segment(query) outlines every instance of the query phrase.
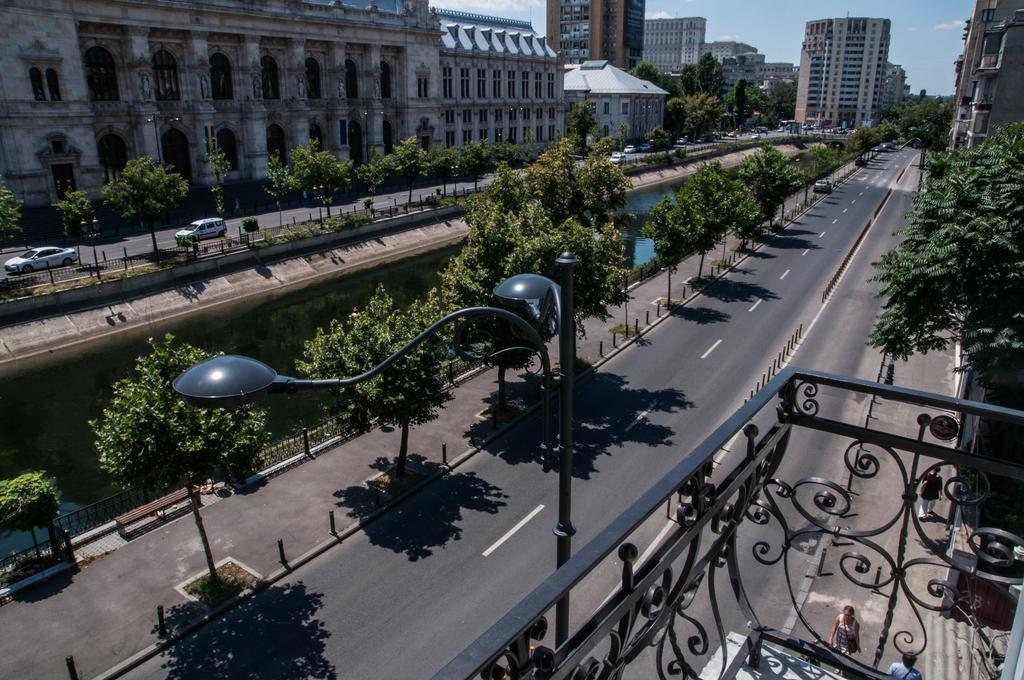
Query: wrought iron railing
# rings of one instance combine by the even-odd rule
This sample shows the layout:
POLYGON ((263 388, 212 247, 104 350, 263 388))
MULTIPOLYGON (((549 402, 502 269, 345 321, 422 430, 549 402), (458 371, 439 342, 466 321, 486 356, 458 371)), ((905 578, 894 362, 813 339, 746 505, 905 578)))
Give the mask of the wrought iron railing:
POLYGON ((55 527, 66 531, 73 537, 106 523, 121 515, 145 504, 157 496, 143 491, 131 489, 126 489, 98 501, 61 515, 52 522, 55 527))
POLYGON ((698 677, 705 662, 721 658, 722 678, 744 663, 757 663, 764 642, 847 673, 847 677, 883 678, 882 649, 892 656, 923 652, 929 641, 923 617, 953 610, 957 603, 955 586, 940 578, 919 577, 923 569, 961 571, 1000 585, 1021 583, 1022 567, 1014 558, 1014 548, 1024 546, 1021 538, 996 528, 971 528, 960 552, 949 551, 926 531, 915 510, 920 480, 932 469, 944 470, 943 497, 955 510, 979 506, 988 496, 990 474, 1024 481, 1024 464, 964 451, 944 443, 963 421, 976 418, 1014 428, 1024 425, 1024 412, 814 371, 785 368, 610 524, 439 672, 437 678, 621 678, 630 663, 649 664, 628 670, 629 677, 698 677), (790 565, 814 541, 840 554, 833 556, 838 582, 855 591, 885 595, 885 614, 878 636, 871 660, 863 663, 830 647, 819 621, 803 614, 799 591, 806 573, 791 574, 790 565), (546 618, 556 603, 611 560, 621 564, 621 582, 594 612, 575 621, 567 641, 559 647, 552 643, 546 618), (761 583, 773 578, 785 583, 803 638, 789 632, 797 623, 775 630, 759 615, 761 583), (807 464, 782 465, 793 435, 826 439, 833 448, 817 446, 810 453, 837 468, 835 478, 804 476, 807 464), (644 560, 638 562, 637 530, 667 507, 673 524, 644 560), (869 397, 883 400, 897 418, 864 422, 862 410, 843 408, 869 397), (890 490, 891 506, 877 503, 859 516, 850 510, 859 494, 867 494, 874 484, 890 490), (750 630, 739 654, 726 659, 728 627, 737 624, 750 630), (740 449, 728 451, 732 438, 739 437, 740 449))

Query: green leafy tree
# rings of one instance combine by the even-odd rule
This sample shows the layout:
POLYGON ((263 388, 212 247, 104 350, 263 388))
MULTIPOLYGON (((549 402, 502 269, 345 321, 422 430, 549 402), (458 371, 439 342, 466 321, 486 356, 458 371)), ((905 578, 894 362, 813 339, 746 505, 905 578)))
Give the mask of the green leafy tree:
POLYGON ((892 142, 899 138, 900 134, 899 128, 889 120, 883 120, 878 126, 878 132, 883 142, 892 142))
POLYGON ((663 72, 650 62, 646 61, 641 61, 630 73, 639 79, 647 81, 668 92, 669 97, 678 96, 680 93, 680 84, 679 80, 666 73, 663 72))
POLYGON ((174 207, 188 192, 188 182, 180 175, 174 172, 169 172, 165 166, 156 163, 149 156, 142 156, 128 161, 120 176, 103 187, 102 192, 104 203, 126 219, 137 218, 142 226, 148 225, 151 237, 154 254, 160 257, 155 234, 155 222, 164 211, 174 207))
POLYGON ((847 143, 850 148, 859 153, 863 153, 868 151, 882 142, 881 134, 877 128, 871 128, 861 127, 853 131, 848 138, 847 143))
POLYGON ((705 53, 699 60, 696 66, 696 70, 698 91, 707 95, 720 99, 723 93, 725 82, 723 66, 711 53, 705 53))
POLYGON ((796 94, 796 83, 783 81, 774 83, 769 92, 769 98, 768 109, 770 113, 769 124, 775 125, 784 120, 793 120, 795 116, 796 94))
POLYGON ((681 96, 697 95, 700 91, 700 86, 697 66, 694 64, 687 64, 683 66, 680 79, 680 86, 681 96))
POLYGON ((217 146, 214 138, 211 137, 207 139, 207 146, 208 158, 215 181, 211 184, 210 189, 215 201, 215 208, 217 215, 223 218, 225 211, 225 207, 223 193, 223 183, 231 169, 231 164, 226 154, 217 146))
POLYGON ((812 175, 816 178, 821 178, 831 173, 841 165, 842 161, 842 154, 839 150, 827 145, 814 145, 810 151, 813 167, 812 175))
POLYGON ((516 164, 521 160, 522 156, 519 146, 507 141, 503 141, 491 145, 491 158, 495 164, 503 162, 510 165, 516 164))
POLYGON ((394 172, 406 181, 408 189, 408 201, 412 202, 412 191, 415 181, 426 174, 428 167, 428 160, 426 151, 421 148, 415 135, 410 136, 398 144, 389 158, 394 172))
POLYGON ((66 192, 64 197, 54 203, 53 207, 60 213, 63 227, 64 235, 73 238, 78 242, 82 238, 82 223, 90 223, 94 213, 92 203, 85 192, 81 190, 66 192))
POLYGON ((875 263, 885 302, 869 342, 900 360, 913 354, 945 349, 959 341, 966 353, 967 364, 987 384, 1014 380, 1024 368, 1024 276, 1024 201, 1020 200, 1024 177, 1024 123, 1015 123, 1000 130, 983 144, 948 154, 949 168, 940 176, 931 175, 925 190, 917 196, 900 244, 875 263))
POLYGON ((746 120, 749 112, 747 108, 747 81, 741 77, 736 83, 733 94, 733 112, 735 116, 735 123, 736 127, 742 127, 746 120))
POLYGON ((5 186, 1 178, 0 180, 0 240, 4 240, 12 238, 21 233, 20 219, 21 215, 21 202, 15 196, 12 190, 5 186))
POLYGON ((280 153, 276 151, 269 156, 266 171, 266 175, 268 182, 264 187, 264 191, 275 201, 279 211, 279 227, 283 222, 281 201, 290 191, 298 186, 294 177, 287 166, 283 161, 280 153))
POLYGON ((628 142, 628 129, 625 123, 620 123, 618 127, 618 147, 620 151, 624 149, 628 142))
POLYGON ((202 349, 174 341, 168 334, 163 340, 149 340, 150 352, 136 359, 134 376, 117 381, 113 388, 113 396, 98 419, 91 421, 102 468, 123 486, 159 490, 184 485, 190 497, 194 519, 201 539, 211 580, 218 581, 210 546, 199 509, 200 500, 197 488, 220 471, 230 476, 240 476, 255 470, 260 453, 268 441, 264 411, 248 406, 235 409, 202 409, 185 404, 172 389, 173 380, 192 365, 209 357, 202 349))
POLYGON ((686 125, 690 135, 695 136, 703 134, 718 125, 722 118, 723 108, 719 99, 707 94, 702 93, 694 95, 685 96, 684 105, 686 125))
POLYGON ((668 147, 670 142, 670 137, 667 131, 660 126, 656 126, 648 132, 647 137, 648 142, 651 144, 653 149, 660 149, 668 147))
POLYGON ((319 141, 311 138, 305 146, 292 149, 292 170, 293 184, 308 191, 310 195, 319 196, 322 205, 327 208, 329 216, 334 194, 351 185, 352 161, 348 160, 341 162, 330 152, 319 150, 319 141))
POLYGON ((25 473, 13 479, 0 480, 0 532, 14 531, 31 532, 37 556, 39 552, 39 545, 35 531, 36 527, 46 527, 59 513, 59 500, 57 491, 51 479, 42 470, 25 473))
POLYGON ((762 221, 768 221, 770 226, 774 224, 775 213, 789 195, 800 187, 799 175, 783 154, 766 141, 759 150, 742 160, 739 170, 739 177, 746 185, 760 209, 762 221))
POLYGON ((377 191, 392 171, 390 160, 385 156, 380 156, 375 149, 371 149, 369 160, 356 168, 356 175, 366 186, 370 194, 364 201, 364 206, 368 208, 372 207, 377 191))
POLYGON ((665 104, 665 127, 670 131, 673 136, 678 136, 684 134, 686 129, 686 113, 685 100, 680 97, 674 97, 667 100, 665 104))
POLYGON ((474 190, 478 190, 478 183, 480 178, 486 173, 491 159, 490 146, 481 141, 472 141, 460 147, 459 167, 473 178, 474 186, 474 190))
POLYGON ((436 147, 427 154, 427 161, 430 174, 442 180, 442 195, 446 196, 447 184, 458 172, 459 155, 455 147, 436 147))
POLYGON ((588 101, 576 103, 571 109, 567 119, 567 126, 568 136, 573 139, 576 150, 581 153, 586 149, 588 137, 596 133, 598 126, 595 103, 588 101))
POLYGON ((948 145, 953 115, 953 103, 950 98, 925 97, 912 97, 905 100, 887 116, 899 129, 902 136, 908 139, 916 137, 922 139, 929 149, 942 150, 948 145))
MULTIPOLYGON (((374 422, 401 428, 401 437, 395 470, 396 477, 405 476, 410 426, 429 422, 437 418, 439 411, 452 396, 442 371, 448 348, 438 337, 426 341, 375 378, 344 389, 336 403, 329 408, 347 426, 358 431, 368 431, 374 422)), ((343 321, 335 319, 327 329, 319 329, 313 339, 305 343, 304 359, 297 363, 299 370, 314 378, 358 375, 376 366, 404 345, 441 315, 435 301, 415 302, 403 311, 380 284, 363 310, 355 312, 343 321)))

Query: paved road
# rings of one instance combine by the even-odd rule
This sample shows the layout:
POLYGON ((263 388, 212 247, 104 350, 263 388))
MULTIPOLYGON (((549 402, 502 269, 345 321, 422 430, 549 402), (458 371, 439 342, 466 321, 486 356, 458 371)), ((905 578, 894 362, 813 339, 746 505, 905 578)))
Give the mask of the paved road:
MULTIPOLYGON (((425 677, 434 672, 554 569, 555 478, 536 465, 537 425, 528 421, 447 478, 236 611, 138 669, 129 677, 329 677, 425 677)), ((648 335, 649 345, 621 353, 581 386, 577 406, 574 514, 577 547, 591 538, 741 402, 799 322, 808 327, 820 308, 820 291, 902 167, 916 157, 908 152, 887 156, 844 186, 690 307, 683 309, 648 335)), ((583 611, 600 600, 579 595, 573 610, 583 611)), ((593 586, 595 596, 605 586, 598 575, 593 586)), ((816 329, 825 337, 835 337, 828 326, 816 329)))

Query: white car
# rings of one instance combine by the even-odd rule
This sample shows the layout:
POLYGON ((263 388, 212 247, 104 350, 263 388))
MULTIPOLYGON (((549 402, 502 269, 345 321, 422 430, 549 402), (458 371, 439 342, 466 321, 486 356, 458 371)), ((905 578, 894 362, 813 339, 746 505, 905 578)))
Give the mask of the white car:
POLYGON ((634 145, 628 145, 623 149, 623 153, 628 154, 635 153, 636 149, 634 145))
POLYGON ((190 223, 189 227, 175 233, 175 240, 180 246, 184 238, 192 238, 196 242, 209 238, 224 236, 226 233, 226 224, 221 218, 205 218, 190 223))
POLYGON ((37 247, 30 249, 18 256, 6 261, 5 266, 6 272, 14 274, 26 273, 58 267, 71 265, 78 261, 78 255, 75 249, 55 247, 37 247))
POLYGON ((612 164, 619 164, 626 160, 625 154, 621 152, 613 152, 609 159, 612 164))

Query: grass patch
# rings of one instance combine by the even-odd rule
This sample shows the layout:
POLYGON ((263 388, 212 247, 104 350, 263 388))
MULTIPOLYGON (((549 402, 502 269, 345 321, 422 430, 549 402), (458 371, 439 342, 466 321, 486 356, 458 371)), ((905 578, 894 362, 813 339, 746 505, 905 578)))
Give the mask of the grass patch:
POLYGON ((217 568, 218 581, 213 581, 208 574, 196 579, 185 586, 185 591, 210 608, 215 608, 253 585, 257 580, 255 576, 231 561, 217 568))
POLYGON ((114 549, 111 549, 98 554, 92 555, 82 558, 77 561, 79 568, 85 568, 93 562, 106 556, 114 552, 114 549))
POLYGON ((625 325, 622 323, 618 323, 610 329, 610 332, 627 337, 632 337, 636 334, 634 324, 625 325))
POLYGON ((381 474, 366 483, 370 486, 386 493, 393 497, 396 497, 409 490, 419 485, 426 477, 423 473, 407 468, 405 474, 400 477, 396 476, 393 469, 381 474))

